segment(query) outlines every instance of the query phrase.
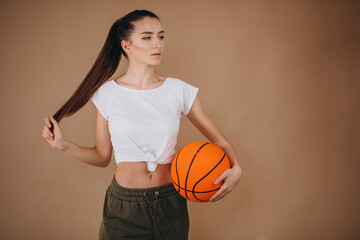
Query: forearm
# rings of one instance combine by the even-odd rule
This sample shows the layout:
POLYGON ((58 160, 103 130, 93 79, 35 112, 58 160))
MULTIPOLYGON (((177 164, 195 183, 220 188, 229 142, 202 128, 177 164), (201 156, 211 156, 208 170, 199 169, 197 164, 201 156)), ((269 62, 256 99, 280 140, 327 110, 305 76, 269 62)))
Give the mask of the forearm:
POLYGON ((66 140, 60 150, 64 152, 72 157, 77 159, 87 164, 99 167, 105 167, 107 166, 107 162, 99 153, 96 149, 95 147, 89 147, 91 148, 84 147, 70 141, 66 140))
POLYGON ((214 144, 220 147, 226 154, 229 158, 231 162, 232 167, 240 168, 235 151, 231 143, 227 139, 223 139, 223 140, 218 142, 214 142, 214 144))

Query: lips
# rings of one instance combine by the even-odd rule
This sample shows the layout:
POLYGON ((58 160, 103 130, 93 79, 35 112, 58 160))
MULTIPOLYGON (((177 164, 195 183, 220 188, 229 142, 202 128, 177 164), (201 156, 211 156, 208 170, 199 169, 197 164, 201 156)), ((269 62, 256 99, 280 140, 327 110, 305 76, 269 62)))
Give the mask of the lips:
POLYGON ((155 54, 151 54, 154 55, 161 55, 161 53, 153 53, 155 54))

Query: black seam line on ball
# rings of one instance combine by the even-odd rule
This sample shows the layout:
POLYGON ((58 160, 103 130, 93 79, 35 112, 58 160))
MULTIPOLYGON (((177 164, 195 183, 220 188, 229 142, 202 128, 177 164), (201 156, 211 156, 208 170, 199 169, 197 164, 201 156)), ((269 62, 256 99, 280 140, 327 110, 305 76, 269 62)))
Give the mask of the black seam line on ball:
MULTIPOLYGON (((220 189, 221 188, 218 188, 210 191, 200 192, 196 192, 199 193, 206 193, 216 191, 220 189)), ((208 202, 208 200, 202 200, 197 198, 197 200, 199 200, 201 202, 208 202)), ((186 193, 187 191, 191 192, 189 191, 191 190, 187 190, 179 186, 179 188, 183 189, 185 192, 186 193)), ((174 181, 173 183, 176 185, 176 184, 174 181)), ((186 198, 189 200, 191 199, 186 198)))
MULTIPOLYGON (((212 190, 206 191, 195 191, 195 193, 207 193, 219 190, 220 188, 220 187, 212 190)), ((174 184, 181 189, 185 191, 192 192, 191 190, 187 190, 184 188, 179 186, 173 181, 172 180, 173 184, 174 184)))
POLYGON ((223 160, 225 156, 225 152, 223 156, 221 159, 208 173, 198 181, 194 184, 192 191, 191 191, 194 197, 195 198, 199 200, 195 195, 195 191, 194 190, 197 184, 210 174, 215 168, 216 170, 216 168, 223 160))
POLYGON ((179 194, 180 190, 180 181, 178 171, 177 165, 178 161, 178 157, 180 153, 183 148, 181 148, 177 155, 175 165, 176 172, 177 176, 178 184, 177 186, 179 187, 178 192, 179 194))
MULTIPOLYGON (((204 144, 198 149, 193 158, 188 169, 188 170, 185 181, 185 189, 187 189, 187 183, 190 170, 195 158, 197 154, 205 145, 209 144, 209 142, 207 142, 204 144)), ((187 193, 187 191, 185 191, 186 198, 189 199, 187 193)))

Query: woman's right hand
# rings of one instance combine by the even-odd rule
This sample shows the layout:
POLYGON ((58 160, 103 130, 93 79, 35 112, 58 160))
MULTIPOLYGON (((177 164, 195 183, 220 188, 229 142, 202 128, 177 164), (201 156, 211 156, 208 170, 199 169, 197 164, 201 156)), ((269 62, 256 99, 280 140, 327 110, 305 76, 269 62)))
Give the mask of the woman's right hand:
POLYGON ((57 121, 51 116, 49 117, 51 118, 46 117, 45 119, 45 123, 44 127, 42 131, 42 135, 46 140, 52 148, 60 150, 62 150, 65 144, 66 140, 64 139, 62 131, 57 121), (52 123, 54 127, 53 130, 53 134, 50 130, 51 126, 51 123, 52 123))

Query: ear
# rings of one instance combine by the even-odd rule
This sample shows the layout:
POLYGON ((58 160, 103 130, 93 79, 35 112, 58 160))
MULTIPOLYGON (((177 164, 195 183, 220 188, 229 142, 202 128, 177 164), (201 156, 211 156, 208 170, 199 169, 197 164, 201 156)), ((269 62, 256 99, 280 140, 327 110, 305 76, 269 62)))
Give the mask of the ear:
POLYGON ((131 44, 131 43, 124 40, 121 41, 121 46, 123 49, 127 54, 131 54, 132 53, 129 47, 131 44))

